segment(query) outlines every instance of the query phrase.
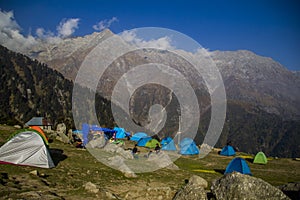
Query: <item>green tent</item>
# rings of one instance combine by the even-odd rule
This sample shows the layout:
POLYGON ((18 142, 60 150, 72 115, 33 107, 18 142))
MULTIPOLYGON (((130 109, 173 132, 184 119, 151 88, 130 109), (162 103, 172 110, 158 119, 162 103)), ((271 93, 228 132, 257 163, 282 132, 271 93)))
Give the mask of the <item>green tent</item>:
POLYGON ((160 144, 160 142, 159 141, 155 139, 152 139, 148 141, 145 145, 145 147, 151 148, 155 148, 157 143, 159 146, 160 144))
POLYGON ((255 157, 253 161, 253 163, 260 164, 267 164, 267 159, 264 153, 262 152, 258 152, 255 157))

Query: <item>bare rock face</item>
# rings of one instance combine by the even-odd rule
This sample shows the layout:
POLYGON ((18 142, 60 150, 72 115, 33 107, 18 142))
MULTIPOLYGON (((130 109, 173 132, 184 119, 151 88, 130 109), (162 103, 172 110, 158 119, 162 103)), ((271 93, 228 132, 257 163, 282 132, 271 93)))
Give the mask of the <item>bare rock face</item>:
POLYGON ((277 188, 264 181, 261 179, 253 177, 248 175, 244 175, 237 172, 233 172, 224 176, 217 180, 212 183, 211 189, 216 198, 221 200, 232 199, 246 200, 252 199, 250 200, 269 199, 275 199, 286 200, 290 199, 281 191, 277 188))
POLYGON ((83 37, 71 38, 64 39, 53 43, 49 43, 45 42, 35 46, 29 51, 27 53, 28 56, 41 62, 48 64, 52 68, 62 73, 66 79, 74 80, 76 76, 77 71, 80 67, 82 62, 87 54, 97 45, 108 37, 112 35, 112 32, 108 30, 105 30, 99 33, 97 32, 83 37))
POLYGON ((206 188, 208 184, 206 180, 198 176, 194 175, 189 179, 189 180, 188 184, 182 189, 179 191, 178 191, 173 200, 187 200, 185 199, 194 200, 207 200, 207 194, 204 188, 206 188))

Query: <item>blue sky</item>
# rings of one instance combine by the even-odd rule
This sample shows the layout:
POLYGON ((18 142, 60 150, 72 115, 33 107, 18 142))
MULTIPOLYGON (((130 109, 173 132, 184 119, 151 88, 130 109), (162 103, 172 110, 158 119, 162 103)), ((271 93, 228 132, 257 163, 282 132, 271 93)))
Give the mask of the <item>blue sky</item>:
POLYGON ((43 28, 44 32, 56 34, 59 24, 65 22, 69 19, 77 19, 76 23, 77 27, 73 29, 72 36, 80 36, 89 34, 104 27, 109 27, 113 32, 118 33, 125 30, 142 27, 162 27, 172 29, 183 33, 194 39, 204 47, 213 50, 235 50, 244 49, 252 51, 259 55, 270 57, 292 70, 300 70, 300 2, 289 0, 272 0, 268 1, 251 0, 247 1, 237 0, 236 1, 230 0, 192 1, 188 0, 182 1, 162 1, 154 0, 150 1, 136 0, 111 1, 95 0, 78 1, 58 0, 49 1, 37 0, 20 1, 14 0, 0 0, 0 7, 2 12, 13 11, 14 19, 19 26, 21 34, 26 37, 30 34, 36 37, 36 29, 43 28), (98 26, 101 21, 102 27, 98 26))

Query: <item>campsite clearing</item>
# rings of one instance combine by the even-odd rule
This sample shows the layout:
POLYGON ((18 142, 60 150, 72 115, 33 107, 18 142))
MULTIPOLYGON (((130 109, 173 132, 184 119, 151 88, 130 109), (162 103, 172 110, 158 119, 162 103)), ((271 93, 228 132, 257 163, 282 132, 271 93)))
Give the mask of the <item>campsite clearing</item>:
MULTIPOLYGON (((50 169, 46 169, 26 166, 4 165, 0 165, 0 199, 13 198, 11 199, 29 198, 25 195, 40 195, 43 197, 54 197, 51 199, 96 199, 105 199, 106 195, 113 195, 123 200, 127 196, 138 194, 143 195, 151 188, 166 190, 172 195, 185 184, 186 179, 188 179, 194 174, 201 176, 208 181, 209 185, 213 179, 223 176, 224 170, 233 157, 218 156, 218 151, 214 150, 203 159, 199 159, 197 155, 182 156, 174 162, 180 170, 162 169, 152 172, 137 174, 137 178, 126 178, 121 172, 106 166, 95 159, 87 150, 75 148, 73 145, 67 144, 55 140, 49 145, 53 160, 57 167, 50 169), (89 182, 94 184, 100 189, 97 194, 88 191, 82 186, 89 182), (35 170, 39 171, 37 175, 30 174, 35 170), (216 173, 207 173, 213 171, 216 173)), ((280 158, 271 160, 265 165, 261 165, 253 164, 250 159, 246 159, 249 166, 254 177, 261 178, 273 185, 279 185, 293 182, 300 181, 300 162, 289 158, 280 158)), ((2 146, 11 133, 17 130, 13 127, 0 125, 0 145, 2 146)), ((236 152, 236 156, 248 156, 244 153, 236 152)), ((132 145, 132 141, 125 141, 125 145, 128 144, 132 145)))

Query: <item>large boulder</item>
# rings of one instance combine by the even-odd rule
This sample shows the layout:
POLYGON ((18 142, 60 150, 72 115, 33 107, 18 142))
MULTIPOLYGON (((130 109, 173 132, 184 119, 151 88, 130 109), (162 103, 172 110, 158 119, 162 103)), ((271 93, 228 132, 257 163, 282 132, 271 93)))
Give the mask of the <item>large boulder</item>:
POLYGON ((189 179, 189 180, 186 186, 177 192, 173 200, 187 200, 185 199, 194 200, 207 200, 207 194, 204 188, 206 188, 208 185, 207 181, 201 177, 194 175, 189 179))
POLYGON ((282 191, 266 182, 261 179, 253 177, 248 175, 244 175, 237 172, 234 172, 229 174, 225 175, 219 179, 214 181, 212 184, 211 189, 217 200, 236 199, 243 200, 243 199, 247 200, 252 199, 250 200, 271 199, 286 200, 290 199, 282 191))

